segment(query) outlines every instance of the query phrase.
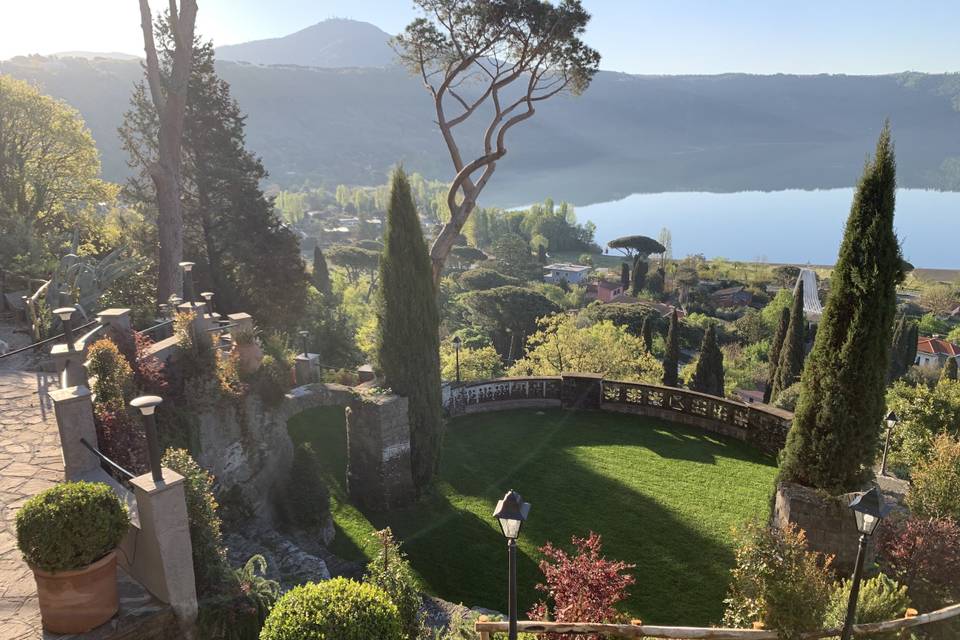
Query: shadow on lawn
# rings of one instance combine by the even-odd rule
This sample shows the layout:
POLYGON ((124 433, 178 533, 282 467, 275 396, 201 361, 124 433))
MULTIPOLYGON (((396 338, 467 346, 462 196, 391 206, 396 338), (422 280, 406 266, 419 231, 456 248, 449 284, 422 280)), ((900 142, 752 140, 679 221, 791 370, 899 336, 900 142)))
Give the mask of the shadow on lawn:
MULTIPOLYGON (((621 481, 597 470, 597 460, 586 462, 576 455, 579 447, 613 447, 624 459, 600 460, 600 465, 630 465, 633 447, 647 448, 661 458, 714 465, 719 456, 763 464, 767 460, 744 444, 685 427, 632 416, 552 411, 539 415, 527 411, 464 417, 454 421, 445 443, 440 479, 433 492, 412 508, 386 513, 362 512, 371 527, 391 526, 429 591, 449 600, 501 610, 506 610, 506 544, 490 514, 497 499, 509 488, 517 489, 533 506, 529 522, 525 525, 518 555, 519 609, 524 612, 542 596, 534 588, 541 579, 538 548, 548 541, 568 549, 571 535, 585 536, 592 530, 603 535, 605 556, 635 564, 636 583, 622 609, 650 623, 705 624, 719 622, 733 551, 684 520, 670 508, 621 481)), ((293 440, 311 439, 329 475, 334 495, 344 500, 345 440, 342 415, 325 412, 290 421, 293 440)), ((340 530, 334 552, 365 553, 340 530)))

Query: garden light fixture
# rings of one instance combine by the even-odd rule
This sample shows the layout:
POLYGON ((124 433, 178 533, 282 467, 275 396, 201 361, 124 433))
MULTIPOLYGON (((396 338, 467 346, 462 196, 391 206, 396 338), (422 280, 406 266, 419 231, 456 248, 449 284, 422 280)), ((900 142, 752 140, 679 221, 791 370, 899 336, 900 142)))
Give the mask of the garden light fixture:
POLYGON ((304 358, 309 358, 308 349, 308 344, 309 332, 306 330, 302 330, 298 332, 301 339, 301 345, 304 358))
POLYGON ((885 505, 877 488, 873 487, 869 490, 858 495, 852 500, 849 506, 854 512, 856 519, 858 531, 860 532, 859 545, 852 581, 850 594, 844 626, 841 635, 841 640, 850 640, 852 636, 852 628, 855 621, 860 585, 868 540, 876 530, 880 522, 888 512, 890 508, 885 505))
POLYGON ((460 349, 462 342, 461 338, 455 335, 452 340, 453 345, 455 349, 456 378, 456 382, 459 384, 461 382, 460 361, 459 357, 460 349))
POLYGON ((898 416, 892 409, 887 415, 885 419, 887 427, 885 442, 883 451, 880 475, 886 475, 887 456, 890 442, 891 434, 898 421, 898 416))
POLYGON ((160 448, 156 426, 155 413, 156 407, 162 403, 162 398, 158 396, 141 396, 134 399, 129 403, 132 407, 139 409, 144 419, 144 427, 146 436, 151 472, 154 483, 163 482, 160 448))
POLYGON ((54 310, 54 314, 58 316, 63 323, 64 336, 67 347, 70 352, 74 351, 74 340, 71 320, 75 309, 74 307, 62 307, 54 310))
POLYGON ((178 263, 183 271, 183 289, 184 297, 192 306, 194 301, 193 287, 192 270, 195 263, 187 261, 178 263))
POLYGON ((509 574, 508 578, 509 640, 517 640, 517 582, 516 541, 519 536, 522 525, 527 519, 531 505, 523 500, 519 493, 509 490, 497 504, 493 514, 500 524, 501 530, 508 543, 509 574))
POLYGON ((201 292, 200 295, 204 300, 207 308, 207 312, 212 315, 214 313, 213 304, 212 300, 215 294, 212 292, 201 292))

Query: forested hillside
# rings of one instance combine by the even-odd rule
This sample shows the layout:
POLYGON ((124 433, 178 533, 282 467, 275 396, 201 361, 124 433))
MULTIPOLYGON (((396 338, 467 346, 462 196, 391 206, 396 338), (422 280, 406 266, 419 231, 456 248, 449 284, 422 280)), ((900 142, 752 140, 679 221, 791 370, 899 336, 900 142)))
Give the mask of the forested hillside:
MULTIPOLYGON (((634 76, 601 71, 583 97, 561 97, 540 105, 537 117, 511 132, 509 153, 485 195, 488 204, 526 204, 546 194, 578 204, 608 200, 637 191, 820 188, 852 185, 863 164, 863 149, 868 148, 888 116, 897 130, 898 176, 901 186, 960 189, 960 76, 909 74, 882 76, 634 76)), ((431 117, 431 102, 420 82, 398 67, 330 69, 220 62, 217 69, 248 116, 248 145, 261 156, 273 182, 291 188, 306 184, 383 184, 389 167, 398 162, 430 178, 449 179, 452 171, 431 117)), ((43 91, 63 99, 81 110, 102 152, 105 177, 120 180, 128 170, 115 133, 141 71, 138 61, 65 59, 30 57, 0 63, 0 72, 37 83, 43 91)))

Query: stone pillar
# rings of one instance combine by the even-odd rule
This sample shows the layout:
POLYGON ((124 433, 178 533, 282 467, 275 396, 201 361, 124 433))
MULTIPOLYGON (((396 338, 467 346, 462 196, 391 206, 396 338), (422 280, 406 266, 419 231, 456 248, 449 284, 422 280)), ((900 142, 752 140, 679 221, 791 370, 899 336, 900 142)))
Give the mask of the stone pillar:
POLYGON ((99 323, 106 326, 108 332, 120 334, 125 334, 132 331, 132 325, 130 315, 130 309, 120 308, 112 308, 101 311, 96 315, 99 323))
POLYGON ((254 331, 254 324, 253 319, 248 313, 235 313, 233 314, 228 314, 227 317, 231 324, 235 324, 238 325, 231 330, 233 331, 239 332, 246 331, 254 331))
POLYGON ((205 304, 201 302, 196 303, 183 303, 177 306, 177 310, 181 313, 194 313, 195 317, 192 324, 195 340, 202 341, 212 342, 210 334, 207 330, 210 326, 209 317, 204 314, 205 304))
POLYGON ((299 353, 295 359, 295 369, 296 385, 301 386, 312 383, 318 382, 319 354, 309 353, 299 353))
POLYGON ((566 409, 582 409, 599 410, 602 400, 602 386, 603 376, 598 374, 561 372, 561 406, 566 409))
MULTIPOLYGON (((825 496, 813 489, 792 483, 780 482, 777 487, 771 525, 782 530, 792 523, 806 533, 808 548, 813 551, 835 556, 832 567, 837 572, 848 575, 853 572, 859 545, 859 535, 854 514, 848 505, 856 494, 845 494, 838 496, 825 496)), ((872 538, 868 545, 865 566, 872 565, 875 555, 875 544, 872 538)))
POLYGON ((65 343, 54 345, 51 349, 50 354, 54 364, 54 368, 61 381, 61 386, 65 388, 69 387, 84 386, 88 384, 85 362, 86 358, 83 352, 75 350, 70 351, 65 343))
POLYGON ((130 481, 134 489, 139 517, 139 530, 130 573, 160 600, 170 604, 183 625, 190 624, 195 620, 198 607, 189 527, 185 500, 184 477, 164 467, 162 482, 155 482, 150 473, 139 476, 130 481))
POLYGON ((360 383, 364 383, 373 381, 376 377, 372 364, 364 364, 357 369, 358 379, 360 383))
POLYGON ((363 508, 381 511, 408 505, 414 500, 416 494, 412 479, 410 451, 410 435, 407 398, 394 395, 371 395, 363 396, 346 409, 347 444, 348 448, 347 485, 351 501, 363 508))
POLYGON ((76 386, 50 391, 49 395, 54 405, 54 410, 59 432, 64 466, 65 479, 69 481, 79 478, 89 471, 99 468, 100 460, 80 442, 81 437, 94 447, 99 446, 95 427, 91 392, 84 386, 76 386))

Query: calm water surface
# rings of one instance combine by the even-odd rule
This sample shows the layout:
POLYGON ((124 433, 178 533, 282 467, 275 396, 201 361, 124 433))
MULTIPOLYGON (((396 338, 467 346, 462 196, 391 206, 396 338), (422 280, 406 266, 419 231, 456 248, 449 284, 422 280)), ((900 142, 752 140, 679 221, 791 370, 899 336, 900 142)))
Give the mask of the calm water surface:
MULTIPOLYGON (((812 191, 794 190, 770 192, 709 193, 703 192, 681 192, 632 195, 622 200, 577 207, 576 211, 579 222, 591 221, 597 226, 596 240, 602 247, 611 239, 625 235, 638 234, 656 237, 663 226, 671 229, 674 257, 703 252, 708 257, 723 257, 734 260, 754 260, 761 258, 773 262, 831 264, 835 261, 845 221, 852 201, 853 189, 832 189, 812 191)), ((960 193, 902 189, 897 194, 895 226, 903 247, 905 258, 917 267, 936 268, 960 268, 960 193)))

